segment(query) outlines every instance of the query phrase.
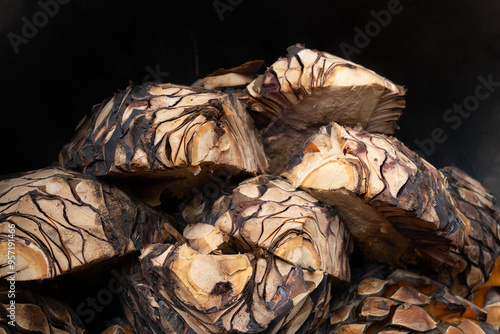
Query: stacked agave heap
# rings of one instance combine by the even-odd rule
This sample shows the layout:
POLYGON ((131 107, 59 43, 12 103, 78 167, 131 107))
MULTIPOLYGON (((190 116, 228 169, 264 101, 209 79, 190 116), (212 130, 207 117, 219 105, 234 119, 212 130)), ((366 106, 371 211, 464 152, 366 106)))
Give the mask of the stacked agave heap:
POLYGON ((366 68, 327 53, 295 46, 259 76, 261 61, 249 62, 231 69, 221 69, 189 86, 155 83, 131 86, 98 105, 81 121, 72 140, 60 152, 60 166, 7 176, 0 180, 0 277, 0 333, 84 333, 87 323, 80 318, 79 303, 57 289, 63 283, 121 267, 120 292, 122 309, 112 311, 112 320, 87 327, 106 333, 429 333, 498 333, 500 322, 500 212, 492 195, 478 182, 453 166, 438 170, 394 137, 404 104, 404 89, 366 68), (9 291, 12 274, 18 282, 19 295, 15 327, 9 321, 9 291), (15 261, 9 261, 8 250, 16 249, 15 261), (353 251, 360 260, 350 263, 353 251))

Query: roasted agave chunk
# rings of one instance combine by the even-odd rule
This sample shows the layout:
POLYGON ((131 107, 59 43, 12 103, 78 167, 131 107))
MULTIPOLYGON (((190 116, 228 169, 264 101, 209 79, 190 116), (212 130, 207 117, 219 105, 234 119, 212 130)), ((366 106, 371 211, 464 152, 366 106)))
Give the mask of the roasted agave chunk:
POLYGON ((437 270, 436 266, 445 265, 461 273, 467 268, 461 267, 462 250, 467 243, 470 227, 469 219, 458 209, 448 189, 447 181, 443 174, 395 138, 379 134, 371 134, 359 129, 345 128, 335 123, 322 129, 309 140, 301 154, 294 158, 294 161, 283 175, 296 187, 300 187, 327 204, 333 205, 340 214, 356 241, 356 245, 366 260, 398 266, 424 266, 437 270))
POLYGON ((328 273, 338 281, 345 282, 350 279, 349 258, 352 246, 349 233, 335 211, 330 207, 321 204, 313 197, 304 191, 298 190, 282 178, 268 175, 262 175, 242 182, 228 195, 224 195, 217 199, 214 204, 206 201, 185 207, 184 216, 192 222, 184 231, 184 235, 192 247, 204 253, 225 252, 228 248, 234 251, 252 252, 258 249, 263 249, 288 262, 301 267, 328 273), (210 209, 206 210, 207 205, 210 209))
POLYGON ((470 302, 453 293, 443 285, 424 276, 401 270, 395 270, 388 267, 378 267, 356 279, 355 283, 335 294, 332 304, 332 310, 328 333, 383 333, 387 334, 406 333, 447 333, 468 334, 497 333, 496 329, 486 322, 486 313, 481 309, 470 302))
POLYGON ((149 245, 143 252, 137 264, 131 270, 126 287, 123 292, 123 301, 127 317, 138 333, 310 333, 328 317, 331 283, 329 276, 322 272, 305 270, 298 266, 294 266, 264 251, 259 251, 252 254, 201 254, 185 244, 181 246, 166 245, 149 245))
POLYGON ((7 177, 0 181, 0 277, 8 277, 14 273, 17 281, 45 279, 86 268, 108 259, 134 252, 151 243, 184 241, 183 237, 174 228, 174 221, 170 216, 155 211, 150 207, 133 199, 117 187, 100 181, 91 176, 57 167, 52 167, 7 177), (9 261, 9 251, 14 252, 14 264, 9 261))
POLYGON ((94 107, 91 114, 83 119, 77 127, 75 137, 61 150, 60 163, 67 168, 80 170, 87 174, 121 178, 118 181, 131 188, 138 197, 152 205, 159 205, 161 192, 168 191, 169 195, 185 196, 190 195, 192 188, 210 180, 209 174, 222 170, 232 174, 243 173, 254 175, 262 173, 268 169, 267 160, 252 121, 243 106, 235 96, 202 88, 168 84, 147 83, 140 86, 131 86, 94 107))
POLYGON ((487 281, 500 251, 500 211, 495 205, 495 199, 480 183, 455 167, 447 167, 439 171, 395 138, 379 134, 371 134, 358 129, 345 128, 333 122, 311 138, 302 151, 283 175, 295 186, 303 188, 322 201, 332 205, 338 210, 356 240, 356 244, 367 260, 403 267, 412 266, 431 269, 438 280, 451 288, 457 294, 466 297, 487 281))

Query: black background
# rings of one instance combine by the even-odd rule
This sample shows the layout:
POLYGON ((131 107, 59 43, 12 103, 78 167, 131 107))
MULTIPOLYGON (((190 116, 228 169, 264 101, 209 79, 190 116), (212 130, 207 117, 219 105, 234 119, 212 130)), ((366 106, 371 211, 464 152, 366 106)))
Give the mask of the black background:
MULTIPOLYGON (((199 77, 222 67, 229 68, 249 60, 264 59, 269 67, 278 57, 286 55, 286 47, 296 43, 303 43, 308 47, 343 56, 340 46, 342 42, 355 46, 356 26, 363 32, 367 23, 374 20, 373 13, 387 8, 389 1, 261 1, 239 0, 195 1, 130 1, 120 0, 98 1, 72 0, 60 5, 57 14, 47 20, 36 35, 19 45, 17 54, 8 38, 16 34, 22 37, 23 17, 32 22, 43 8, 37 1, 1 0, 0 5, 0 138, 0 174, 37 169, 54 163, 63 144, 69 141, 77 123, 93 106, 120 89, 124 89, 131 81, 138 83, 148 80, 147 73, 159 69, 162 81, 189 85, 199 77), (216 9, 214 4, 227 4, 226 11, 216 9)), ((454 164, 486 184, 496 195, 500 196, 500 117, 498 111, 500 99, 500 87, 455 130, 442 119, 444 111, 474 94, 479 75, 500 82, 500 2, 484 1, 434 1, 400 0, 401 12, 391 16, 391 22, 372 37, 360 51, 352 55, 352 60, 408 88, 406 111, 400 122, 401 129, 398 135, 410 148, 418 149, 414 141, 429 138, 434 128, 442 128, 448 139, 426 158, 438 167, 454 164)))

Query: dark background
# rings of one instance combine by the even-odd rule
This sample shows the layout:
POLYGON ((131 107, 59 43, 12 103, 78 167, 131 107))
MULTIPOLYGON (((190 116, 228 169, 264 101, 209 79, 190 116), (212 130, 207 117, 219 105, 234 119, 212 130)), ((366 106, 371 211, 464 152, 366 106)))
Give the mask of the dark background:
MULTIPOLYGON (((372 12, 386 9, 390 1, 260 1, 241 0, 187 1, 63 0, 54 16, 43 22, 42 7, 38 1, 0 0, 0 109, 2 116, 0 123, 0 174, 43 168, 57 160, 59 150, 71 137, 76 124, 93 106, 120 89, 124 89, 130 81, 137 83, 155 79, 149 72, 160 71, 158 80, 189 85, 198 78, 221 67, 229 68, 249 60, 264 59, 267 66, 286 53, 286 47, 296 43, 342 56, 341 42, 355 46, 356 27, 363 32, 367 23, 374 20, 372 12), (42 19, 38 33, 19 45, 17 54, 8 38, 14 34, 21 36, 26 20, 33 23, 34 16, 42 19)), ((500 116, 499 112, 500 86, 456 130, 443 120, 444 111, 474 94, 479 75, 500 83, 500 2, 486 1, 420 1, 400 0, 401 12, 391 16, 391 22, 374 35, 359 52, 352 55, 352 60, 373 70, 408 89, 406 110, 400 122, 401 129, 398 135, 410 148, 419 149, 415 141, 428 139, 435 128, 441 128, 447 137, 427 159, 438 167, 456 165, 475 177, 500 196, 500 116)))

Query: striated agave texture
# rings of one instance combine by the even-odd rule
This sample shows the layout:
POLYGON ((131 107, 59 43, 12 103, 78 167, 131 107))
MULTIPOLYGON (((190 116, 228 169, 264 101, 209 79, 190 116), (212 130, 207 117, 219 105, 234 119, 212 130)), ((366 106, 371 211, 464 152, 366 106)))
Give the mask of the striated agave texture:
POLYGON ((164 190, 168 190, 169 194, 181 196, 189 194, 191 188, 209 180, 206 174, 219 170, 224 170, 230 173, 260 174, 268 169, 267 160, 250 116, 246 113, 242 104, 234 96, 201 88, 169 84, 146 83, 140 86, 131 86, 94 107, 92 114, 82 120, 77 128, 73 140, 64 147, 60 155, 60 163, 67 168, 80 170, 87 174, 118 177, 135 185, 134 190, 141 199, 153 205, 160 204, 159 197, 164 190))
POLYGON ((17 280, 36 280, 48 278, 86 268, 108 259, 136 251, 151 243, 184 240, 174 227, 172 218, 153 209, 131 198, 116 186, 104 183, 91 176, 54 167, 19 174, 0 180, 0 251, 6 256, 10 248, 15 249, 16 257, 15 265, 9 265, 8 256, 0 257, 0 277, 10 276, 10 272, 14 272, 17 280))
POLYGON ((470 302, 454 294, 443 285, 426 277, 402 270, 396 270, 386 267, 379 267, 363 275, 345 290, 335 295, 332 305, 332 313, 327 332, 332 334, 351 333, 363 334, 367 333, 400 334, 418 333, 449 334, 488 334, 499 333, 496 329, 486 322, 486 313, 470 302))
POLYGON ((201 254, 187 245, 177 246, 165 244, 148 246, 143 252, 137 264, 132 268, 123 293, 123 301, 127 317, 139 333, 309 333, 328 317, 331 282, 325 273, 317 271, 308 271, 292 265, 262 250, 251 254, 233 254, 207 255, 201 254))

